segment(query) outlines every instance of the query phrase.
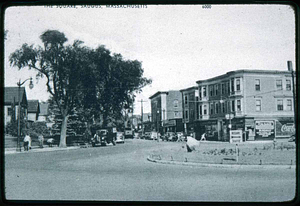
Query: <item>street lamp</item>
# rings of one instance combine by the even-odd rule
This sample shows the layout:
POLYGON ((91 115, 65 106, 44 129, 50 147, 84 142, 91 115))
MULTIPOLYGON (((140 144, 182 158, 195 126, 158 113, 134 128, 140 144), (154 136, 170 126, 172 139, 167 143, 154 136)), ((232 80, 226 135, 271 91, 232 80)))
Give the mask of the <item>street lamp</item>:
POLYGON ((18 83, 17 81, 18 89, 18 101, 19 99, 18 106, 18 134, 17 143, 17 147, 16 151, 17 151, 21 152, 20 137, 21 133, 20 135, 20 125, 21 121, 20 123, 21 113, 21 102, 20 97, 21 99, 20 95, 21 97, 20 93, 21 87, 27 80, 30 80, 29 88, 31 89, 33 88, 33 84, 32 77, 27 79, 22 82, 21 83, 21 79, 20 78, 18 83))

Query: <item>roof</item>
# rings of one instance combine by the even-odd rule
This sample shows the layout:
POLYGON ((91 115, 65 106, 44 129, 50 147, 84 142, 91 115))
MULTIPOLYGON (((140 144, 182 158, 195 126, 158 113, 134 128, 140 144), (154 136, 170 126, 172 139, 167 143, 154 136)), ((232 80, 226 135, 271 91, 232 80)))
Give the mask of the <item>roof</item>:
POLYGON ((27 108, 29 113, 39 113, 40 111, 39 105, 39 101, 37 100, 28 100, 28 108, 27 108))
POLYGON ((180 90, 180 92, 188 91, 193 90, 198 90, 198 86, 194 86, 184 89, 180 90))
POLYGON ((168 94, 168 92, 164 91, 163 92, 159 91, 157 92, 148 98, 151 99, 161 94, 168 94))
POLYGON ((240 70, 230 71, 222 75, 221 75, 211 78, 203 80, 196 81, 197 84, 201 83, 208 82, 222 78, 224 78, 232 75, 239 74, 245 74, 243 73, 250 74, 278 74, 291 75, 291 72, 287 71, 269 70, 257 70, 251 69, 253 70, 246 69, 242 69, 240 70))
MULTIPOLYGON (((19 102, 19 87, 5 87, 4 90, 4 103, 6 104, 10 104, 14 102, 14 100, 16 104, 17 103, 19 102)), ((20 96, 23 103, 23 104, 27 104, 27 99, 26 94, 25 87, 20 87, 20 96)))
POLYGON ((49 109, 49 104, 47 103, 41 103, 40 106, 40 114, 39 115, 43 116, 47 116, 49 114, 48 107, 49 109))

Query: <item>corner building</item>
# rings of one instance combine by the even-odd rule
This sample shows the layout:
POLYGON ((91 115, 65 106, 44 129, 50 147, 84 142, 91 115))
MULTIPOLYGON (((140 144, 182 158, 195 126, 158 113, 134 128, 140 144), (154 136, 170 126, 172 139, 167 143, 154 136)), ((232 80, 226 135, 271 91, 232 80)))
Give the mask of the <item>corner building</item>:
POLYGON ((205 80, 200 80, 196 82, 198 86, 199 94, 199 100, 197 103, 199 114, 195 115, 197 118, 194 122, 194 126, 197 137, 205 132, 208 134, 208 140, 229 141, 229 134, 230 130, 243 130, 243 141, 260 140, 268 140, 276 138, 286 138, 295 133, 292 82, 292 76, 290 72, 269 70, 239 70, 229 72, 223 75, 205 80))

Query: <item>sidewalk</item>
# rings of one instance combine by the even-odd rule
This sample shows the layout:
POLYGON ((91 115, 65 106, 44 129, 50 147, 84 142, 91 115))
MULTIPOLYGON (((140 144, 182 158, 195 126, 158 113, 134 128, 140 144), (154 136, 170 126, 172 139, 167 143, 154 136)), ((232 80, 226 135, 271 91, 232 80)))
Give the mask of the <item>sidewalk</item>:
POLYGON ((40 148, 39 146, 34 146, 28 151, 24 151, 24 147, 21 148, 21 152, 17 151, 16 152, 16 148, 5 148, 5 155, 10 154, 18 154, 25 153, 42 152, 47 152, 56 151, 67 150, 78 149, 81 147, 79 146, 70 146, 65 148, 61 148, 56 146, 52 147, 45 145, 44 148, 40 148))

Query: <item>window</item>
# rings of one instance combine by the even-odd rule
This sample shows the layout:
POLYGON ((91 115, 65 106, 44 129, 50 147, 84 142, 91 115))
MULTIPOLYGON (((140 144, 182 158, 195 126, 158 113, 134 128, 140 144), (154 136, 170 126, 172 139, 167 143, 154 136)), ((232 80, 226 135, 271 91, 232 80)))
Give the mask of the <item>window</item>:
POLYGON ((234 78, 232 78, 231 81, 231 92, 234 92, 234 78))
POLYGON ((226 85, 227 89, 227 94, 231 93, 230 92, 230 85, 229 81, 226 83, 227 87, 226 85))
MULTIPOLYGON (((202 106, 204 107, 203 112, 204 115, 207 115, 207 105, 202 106)), ((201 111, 201 110, 200 109, 200 111, 201 111)))
POLYGON ((221 88, 221 93, 222 95, 225 94, 225 85, 226 84, 222 83, 221 88))
POLYGON ((201 117, 202 114, 202 105, 199 105, 199 113, 201 117))
POLYGON ((219 112, 219 108, 218 103, 215 103, 215 109, 217 115, 219 112))
POLYGON ((186 94, 184 98, 185 100, 185 104, 187 104, 188 100, 187 96, 186 94))
POLYGON ((291 80, 286 80, 286 90, 290 91, 291 89, 291 80))
POLYGON ((261 100, 257 99, 256 102, 256 111, 261 111, 261 100))
POLYGON ((213 96, 213 85, 210 85, 209 88, 210 92, 210 96, 213 96))
POLYGON ((199 100, 199 97, 197 95, 196 97, 196 102, 200 101, 199 100))
POLYGON ((206 91, 207 89, 205 85, 203 88, 203 97, 206 97, 207 96, 206 91))
POLYGON ((240 79, 237 79, 236 82, 236 87, 237 91, 240 91, 240 79))
POLYGON ((211 116, 213 114, 214 110, 214 105, 215 104, 211 103, 210 112, 211 116))
POLYGON ((179 112, 178 111, 174 111, 174 117, 179 117, 179 112))
POLYGON ((237 111, 241 111, 241 100, 237 100, 237 111))
POLYGON ((201 100, 202 96, 202 89, 203 88, 199 87, 199 97, 201 100))
POLYGON ((281 100, 277 100, 277 109, 278 111, 282 111, 283 109, 283 100, 279 99, 281 100))
POLYGON ((232 100, 232 105, 231 103, 232 109, 231 107, 233 113, 235 110, 235 100, 232 100))
POLYGON ((276 80, 276 87, 278 90, 282 90, 282 80, 276 80))
POLYGON ((188 111, 186 109, 185 114, 185 119, 188 120, 188 111))
POLYGON ((215 86, 215 95, 217 96, 218 95, 219 85, 217 83, 215 86))
POLYGON ((222 109, 222 113, 225 113, 225 103, 223 101, 221 104, 222 109))
POLYGON ((7 113, 8 111, 8 116, 11 116, 12 114, 12 108, 8 108, 7 113))
POLYGON ((287 99, 287 110, 290 111, 292 110, 292 100, 291 99, 287 99))
POLYGON ((260 81, 261 80, 257 79, 255 81, 255 89, 256 91, 260 91, 260 81))
POLYGON ((176 98, 173 103, 174 107, 177 108, 178 106, 178 102, 179 102, 176 98))
POLYGON ((227 104, 227 109, 228 107, 227 111, 230 112, 230 101, 228 101, 227 104))

